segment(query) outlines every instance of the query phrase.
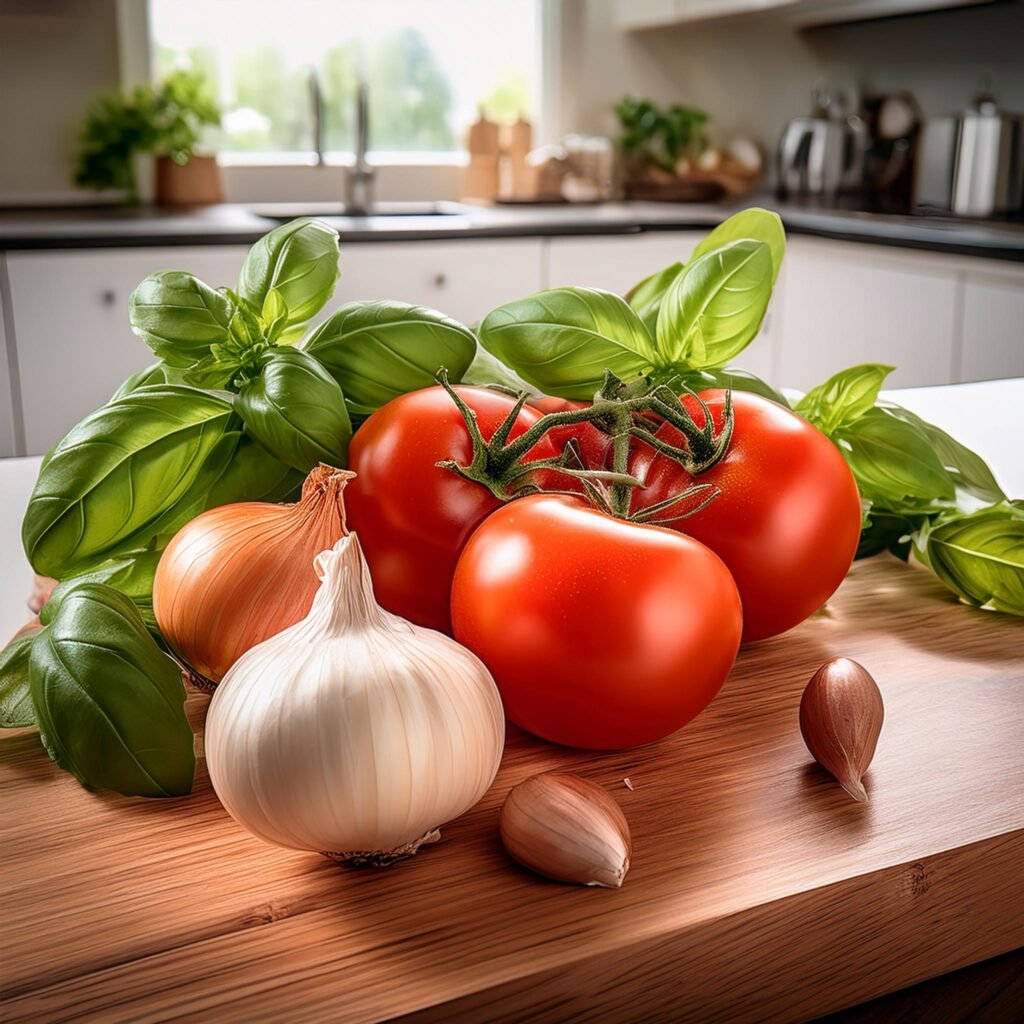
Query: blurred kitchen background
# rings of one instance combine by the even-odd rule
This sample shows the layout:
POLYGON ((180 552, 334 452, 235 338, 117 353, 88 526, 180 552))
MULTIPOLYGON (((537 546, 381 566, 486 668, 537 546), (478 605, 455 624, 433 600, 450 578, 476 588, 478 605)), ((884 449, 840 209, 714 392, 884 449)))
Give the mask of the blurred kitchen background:
POLYGON ((0 456, 42 453, 147 360, 148 350, 128 331, 127 299, 140 278, 157 269, 187 269, 215 285, 233 283, 246 247, 276 223, 300 215, 326 216, 342 233, 342 280, 330 309, 351 298, 394 298, 430 305, 470 324, 498 304, 546 287, 577 283, 624 292, 644 275, 687 256, 698 239, 734 209, 756 204, 780 210, 791 237, 786 262, 762 334, 744 354, 743 366, 784 387, 808 387, 849 364, 872 360, 897 365, 893 386, 914 386, 1024 375, 1024 3, 935 0, 482 0, 0 0, 0 456))

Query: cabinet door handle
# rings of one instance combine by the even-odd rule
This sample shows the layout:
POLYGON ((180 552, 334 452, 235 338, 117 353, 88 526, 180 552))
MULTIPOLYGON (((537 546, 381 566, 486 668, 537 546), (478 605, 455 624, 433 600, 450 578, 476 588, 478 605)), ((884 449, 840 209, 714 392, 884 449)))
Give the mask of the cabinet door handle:
POLYGON ((115 291, 111 289, 104 289, 100 295, 100 299, 103 306, 110 307, 114 306, 117 300, 117 295, 115 291))
POLYGON ((437 272, 433 278, 433 283, 435 287, 442 288, 446 286, 447 282, 447 275, 443 272, 437 272))

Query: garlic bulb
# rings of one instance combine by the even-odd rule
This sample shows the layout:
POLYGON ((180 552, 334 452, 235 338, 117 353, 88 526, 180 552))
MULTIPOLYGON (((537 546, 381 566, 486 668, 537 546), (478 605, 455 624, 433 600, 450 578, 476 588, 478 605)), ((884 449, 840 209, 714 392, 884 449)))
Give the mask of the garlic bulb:
POLYGON ((499 825, 502 842, 511 857, 535 872, 560 881, 592 886, 619 888, 630 866, 631 838, 627 822, 617 803, 598 785, 576 775, 564 773, 543 773, 532 777, 514 787, 507 796, 500 814, 499 825))
POLYGON ((438 632, 412 624, 378 607, 357 537, 350 533, 314 560, 321 584, 306 618, 241 656, 216 690, 207 716, 205 746, 210 779, 225 808, 237 821, 264 841, 289 848, 322 852, 338 860, 381 864, 414 853, 421 844, 438 839, 437 827, 463 814, 481 799, 495 777, 503 750, 505 721, 498 691, 488 669, 469 651, 438 632))
POLYGON ((308 612, 319 584, 312 567, 315 556, 335 543, 345 533, 345 513, 341 494, 352 473, 321 464, 310 471, 297 504, 245 502, 216 507, 194 518, 176 534, 159 560, 153 587, 154 614, 165 641, 192 672, 190 682, 202 689, 212 689, 241 655, 255 645, 300 620, 308 612))

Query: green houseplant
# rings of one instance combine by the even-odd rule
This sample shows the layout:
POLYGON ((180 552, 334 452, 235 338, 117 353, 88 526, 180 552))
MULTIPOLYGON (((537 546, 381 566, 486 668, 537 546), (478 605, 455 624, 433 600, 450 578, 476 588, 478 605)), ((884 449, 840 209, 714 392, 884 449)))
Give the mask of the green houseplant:
POLYGON ((157 157, 157 193, 169 201, 210 201, 219 198, 219 183, 213 158, 195 157, 195 151, 203 126, 220 124, 220 111, 201 75, 178 69, 156 84, 139 86, 128 92, 101 98, 90 112, 83 128, 74 176, 75 185, 95 189, 123 189, 133 203, 139 198, 134 162, 139 153, 157 157), (192 197, 182 193, 180 176, 175 174, 174 168, 191 168, 190 179, 201 177, 203 181, 193 182, 192 197))

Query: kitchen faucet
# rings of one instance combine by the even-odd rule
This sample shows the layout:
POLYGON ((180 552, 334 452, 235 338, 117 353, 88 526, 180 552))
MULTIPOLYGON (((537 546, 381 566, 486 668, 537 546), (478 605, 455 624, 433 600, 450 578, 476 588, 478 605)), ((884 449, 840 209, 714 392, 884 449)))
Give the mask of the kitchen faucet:
POLYGON ((375 177, 375 168, 368 162, 367 155, 369 140, 368 86, 366 80, 361 77, 357 85, 356 100, 356 132, 354 162, 348 173, 347 182, 346 212, 357 215, 367 215, 373 206, 373 189, 375 177))

